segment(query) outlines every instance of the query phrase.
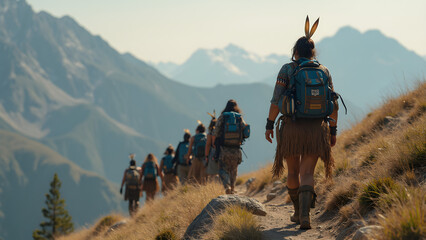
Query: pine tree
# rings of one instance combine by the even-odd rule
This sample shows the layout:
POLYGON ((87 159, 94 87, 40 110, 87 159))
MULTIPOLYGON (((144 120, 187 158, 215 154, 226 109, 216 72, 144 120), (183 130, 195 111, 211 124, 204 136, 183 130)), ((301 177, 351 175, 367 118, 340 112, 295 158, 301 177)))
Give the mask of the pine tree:
POLYGON ((47 207, 42 209, 42 215, 48 220, 40 223, 41 230, 37 229, 33 231, 33 238, 37 240, 48 239, 54 239, 55 237, 67 234, 73 231, 74 229, 71 216, 70 216, 65 208, 65 200, 60 198, 60 192, 61 182, 56 173, 50 185, 49 193, 45 194, 46 198, 45 204, 46 202, 47 207))

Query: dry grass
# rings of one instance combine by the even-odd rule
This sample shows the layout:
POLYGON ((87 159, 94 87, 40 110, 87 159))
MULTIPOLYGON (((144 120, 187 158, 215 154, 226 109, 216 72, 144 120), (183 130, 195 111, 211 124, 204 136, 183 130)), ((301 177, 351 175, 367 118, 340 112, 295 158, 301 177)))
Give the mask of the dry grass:
POLYGON ((405 191, 405 194, 401 195, 401 193, 393 194, 395 196, 392 197, 393 203, 378 216, 378 224, 383 227, 381 232, 375 237, 378 239, 420 239, 426 239, 426 195, 424 191, 418 191, 418 189, 412 188, 405 191))
POLYGON ((184 233, 189 225, 208 203, 212 199, 223 193, 223 186, 217 183, 210 183, 205 186, 199 186, 187 185, 181 186, 171 192, 166 196, 143 206, 139 211, 135 217, 129 220, 125 227, 105 236, 104 233, 94 236, 94 229, 85 233, 87 234, 72 235, 64 239, 117 239, 124 239, 128 240, 139 239, 154 239, 162 232, 169 231, 175 235, 178 239, 182 238, 184 233))
POLYGON ((253 177, 255 179, 250 185, 248 189, 249 194, 250 193, 255 193, 259 192, 265 188, 265 186, 266 186, 274 180, 272 177, 271 168, 272 170, 272 164, 269 164, 264 167, 254 172, 249 173, 241 176, 236 180, 241 179, 240 181, 244 182, 253 177))
POLYGON ((335 186, 327 196, 326 203, 326 209, 329 210, 339 209, 347 204, 353 200, 357 194, 361 185, 360 182, 354 179, 348 179, 348 181, 342 182, 335 186))
POLYGON ((226 209, 223 213, 215 217, 213 227, 211 231, 203 239, 214 239, 233 240, 240 239, 255 240, 259 240, 263 239, 259 224, 255 216, 246 210, 238 206, 231 206, 226 209))

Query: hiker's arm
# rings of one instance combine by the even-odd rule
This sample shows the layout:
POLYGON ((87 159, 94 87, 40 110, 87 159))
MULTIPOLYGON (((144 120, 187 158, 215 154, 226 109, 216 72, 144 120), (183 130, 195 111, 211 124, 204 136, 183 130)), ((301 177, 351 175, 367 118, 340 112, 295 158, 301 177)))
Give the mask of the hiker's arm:
POLYGON ((194 137, 191 137, 189 141, 189 146, 187 154, 186 153, 185 157, 187 161, 187 164, 189 164, 189 160, 192 153, 192 149, 194 140, 194 137))
MULTIPOLYGON (((337 132, 338 111, 339 110, 338 99, 336 98, 337 99, 333 99, 334 108, 332 113, 329 117, 335 121, 329 121, 330 133, 331 134, 330 139, 330 144, 332 147, 336 145, 337 140, 336 136, 337 132)), ((334 93, 334 88, 332 80, 332 78, 329 74, 329 83, 332 90, 334 93)))
POLYGON ((173 160, 173 164, 178 163, 179 152, 180 144, 182 143, 179 143, 176 149, 176 150, 173 160))
POLYGON ((139 178, 139 182, 141 183, 142 186, 142 179, 145 168, 145 165, 142 165, 141 173, 139 178))
POLYGON ((160 162, 160 167, 159 167, 161 171, 163 169, 164 165, 164 158, 162 158, 160 162))
POLYGON ((160 171, 159 167, 156 163, 157 173, 160 173, 157 175, 159 175, 162 182, 163 182, 163 175, 162 171, 160 171))
POLYGON ((122 188, 125 182, 126 175, 126 171, 125 169, 122 180, 121 187, 122 188))
POLYGON ((287 87, 288 79, 288 73, 290 65, 288 64, 287 64, 283 66, 278 74, 276 83, 274 89, 273 95, 270 104, 269 112, 267 120, 267 124, 266 128, 265 135, 266 140, 272 143, 272 138, 274 138, 273 126, 276 119, 279 113, 278 103, 279 101, 280 96, 283 94, 287 87))
POLYGON ((208 157, 210 152, 212 140, 212 135, 207 135, 207 138, 205 150, 205 154, 206 162, 208 162, 208 157))

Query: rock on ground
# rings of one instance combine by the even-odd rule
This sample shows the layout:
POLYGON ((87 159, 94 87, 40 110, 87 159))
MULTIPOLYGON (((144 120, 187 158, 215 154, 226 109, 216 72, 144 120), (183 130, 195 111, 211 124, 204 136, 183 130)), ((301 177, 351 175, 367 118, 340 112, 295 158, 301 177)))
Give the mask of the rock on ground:
POLYGON ((106 233, 106 235, 112 232, 113 232, 119 228, 120 228, 127 224, 127 221, 125 220, 121 220, 123 221, 120 221, 111 226, 106 233))
POLYGON ((373 225, 369 226, 363 227, 359 229, 358 229, 353 238, 351 239, 354 240, 369 240, 372 235, 372 234, 377 232, 381 230, 382 228, 381 226, 373 225))
POLYGON ((232 195, 223 195, 211 200, 211 201, 194 220, 189 226, 186 231, 184 235, 184 239, 200 239, 202 235, 208 232, 213 222, 213 218, 216 214, 220 214, 225 208, 232 205, 236 205, 240 206, 244 208, 248 211, 255 215, 264 216, 266 215, 266 210, 264 206, 258 201, 252 198, 244 196, 232 195))

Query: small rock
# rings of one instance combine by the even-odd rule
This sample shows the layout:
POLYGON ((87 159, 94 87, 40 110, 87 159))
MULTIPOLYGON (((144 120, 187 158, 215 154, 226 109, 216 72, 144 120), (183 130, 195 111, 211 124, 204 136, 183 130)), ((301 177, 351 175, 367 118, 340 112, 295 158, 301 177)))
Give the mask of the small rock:
POLYGON ((276 193, 270 193, 268 194, 267 195, 267 201, 269 201, 275 198, 276 197, 276 193))
POLYGON ((117 230, 117 229, 122 227, 127 224, 127 221, 125 220, 121 220, 123 221, 120 221, 111 226, 106 233, 106 235, 117 230))
POLYGON ((386 125, 387 125, 393 121, 394 119, 394 118, 390 116, 386 116, 383 120, 383 124, 386 125))
POLYGON ((279 191, 280 189, 281 191, 281 187, 279 186, 274 187, 270 192, 273 193, 275 193, 279 191))
POLYGON ((279 186, 283 184, 281 181, 276 181, 273 183, 273 187, 275 187, 279 186))
POLYGON ((377 225, 372 225, 364 227, 363 227, 357 230, 357 231, 352 239, 353 240, 366 240, 370 239, 369 236, 376 232, 377 232, 382 229, 382 227, 377 225))

